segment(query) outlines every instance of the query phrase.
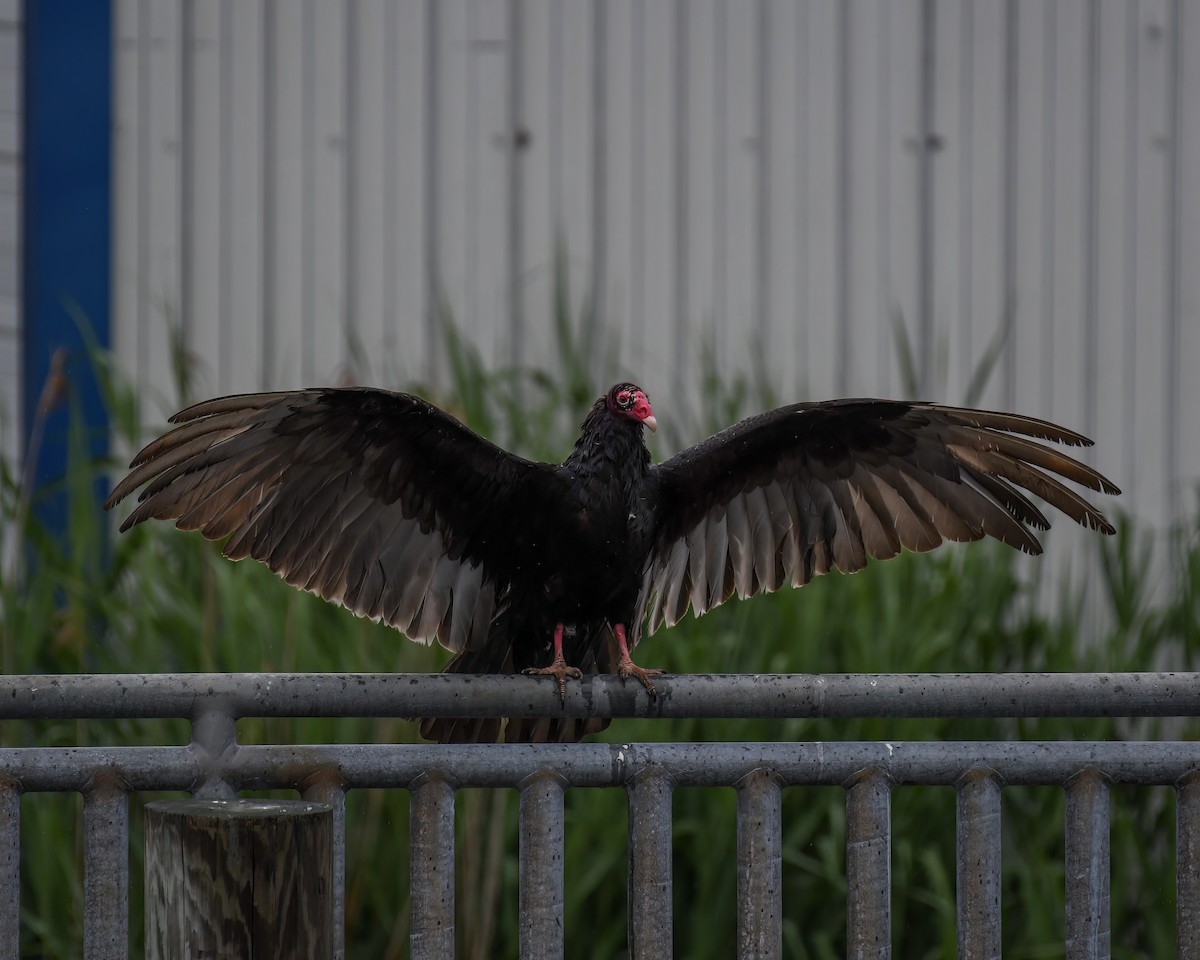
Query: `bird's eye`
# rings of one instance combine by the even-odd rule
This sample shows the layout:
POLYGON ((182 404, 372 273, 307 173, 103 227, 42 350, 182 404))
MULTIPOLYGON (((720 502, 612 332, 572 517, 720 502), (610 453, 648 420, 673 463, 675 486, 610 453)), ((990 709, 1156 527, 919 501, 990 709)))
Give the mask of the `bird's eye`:
POLYGON ((624 408, 630 406, 632 401, 632 394, 628 391, 621 391, 617 396, 617 401, 618 405, 624 408))

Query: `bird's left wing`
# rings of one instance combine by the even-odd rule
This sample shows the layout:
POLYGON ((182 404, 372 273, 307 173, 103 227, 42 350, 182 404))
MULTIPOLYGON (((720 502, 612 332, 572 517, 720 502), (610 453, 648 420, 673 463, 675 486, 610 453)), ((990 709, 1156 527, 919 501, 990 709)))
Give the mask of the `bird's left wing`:
POLYGON ((638 614, 649 614, 648 631, 677 622, 691 605, 697 616, 735 594, 741 597, 803 583, 832 569, 848 572, 862 568, 869 557, 888 558, 902 550, 925 551, 946 540, 971 541, 990 536, 1034 555, 1042 550, 1031 529, 1048 529, 1048 520, 1020 488, 1031 492, 1082 524, 1111 534, 1114 529, 1101 512, 1058 480, 1059 476, 1107 494, 1120 491, 1095 470, 1028 436, 1073 445, 1091 445, 1085 437, 1045 421, 1016 415, 888 400, 843 400, 790 405, 744 421, 652 468, 657 530, 643 576, 638 614))
POLYGON ((208 539, 228 538, 222 550, 233 560, 252 556, 292 584, 372 619, 383 620, 419 642, 438 641, 453 651, 482 644, 504 583, 521 511, 514 500, 546 493, 538 486, 557 482, 553 469, 517 457, 475 434, 451 416, 417 397, 378 390, 349 388, 254 394, 221 398, 194 405, 171 418, 178 427, 146 446, 132 461, 130 474, 116 487, 105 506, 111 508, 144 483, 137 505, 121 526, 123 530, 150 518, 173 520, 180 529, 201 531, 208 539))

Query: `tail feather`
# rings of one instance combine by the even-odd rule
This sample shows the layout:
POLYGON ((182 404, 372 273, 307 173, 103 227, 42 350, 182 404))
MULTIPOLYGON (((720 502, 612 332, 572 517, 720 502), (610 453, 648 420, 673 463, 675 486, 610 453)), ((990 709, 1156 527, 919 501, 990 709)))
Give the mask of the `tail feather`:
MULTIPOLYGON (((426 739, 446 743, 495 742, 503 732, 504 741, 510 743, 575 743, 585 736, 606 729, 612 720, 608 718, 543 717, 535 718, 459 718, 446 717, 420 719, 420 735, 426 739)), ((511 637, 502 614, 493 624, 486 643, 481 648, 461 650, 444 668, 442 672, 510 674, 518 672, 514 657, 511 637)), ((585 676, 613 672, 619 657, 615 639, 608 624, 599 623, 580 628, 564 645, 567 662, 581 669, 585 676)))

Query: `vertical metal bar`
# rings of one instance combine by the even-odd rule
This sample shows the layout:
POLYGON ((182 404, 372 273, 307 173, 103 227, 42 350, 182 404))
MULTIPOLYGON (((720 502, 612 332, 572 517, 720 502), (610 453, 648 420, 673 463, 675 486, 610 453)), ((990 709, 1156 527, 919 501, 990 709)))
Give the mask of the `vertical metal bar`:
POLYGON ((870 769, 858 775, 848 784, 846 793, 847 819, 846 854, 847 900, 847 951, 851 960, 891 958, 891 891, 890 804, 892 783, 880 770, 870 769))
POLYGON ((628 910, 628 944, 630 960, 651 960, 673 956, 672 906, 672 826, 671 815, 672 783, 659 771, 642 771, 630 782, 628 788, 628 847, 629 869, 628 910))
POLYGON ((333 960, 343 960, 345 953, 345 879, 346 872, 345 851, 345 790, 343 784, 334 778, 324 777, 308 784, 302 793, 306 800, 327 804, 332 809, 333 831, 333 861, 332 920, 333 960))
POLYGON ((1101 960, 1110 956, 1109 823, 1109 786, 1103 775, 1094 769, 1088 769, 1075 776, 1066 786, 1066 960, 1101 960))
POLYGON ((127 957, 128 939, 128 851, 129 843, 128 798, 121 784, 114 778, 106 777, 95 780, 84 794, 84 912, 83 949, 85 960, 123 960, 127 957))
POLYGON ((236 720, 219 701, 202 703, 203 711, 192 718, 192 747, 203 755, 204 776, 193 789, 193 795, 198 799, 233 799, 237 792, 223 779, 221 771, 221 760, 236 743, 236 720))
POLYGON ((1001 785, 998 776, 989 769, 980 768, 969 771, 957 783, 956 823, 957 867, 956 877, 958 957, 962 960, 992 960, 1001 956, 1001 785))
POLYGON ((737 785, 737 956, 743 960, 763 960, 782 957, 782 917, 781 788, 778 780, 770 771, 759 769, 748 774, 737 785))
POLYGON ((454 790, 444 779, 424 776, 412 784, 410 805, 410 899, 411 907, 410 946, 412 960, 443 960, 454 955, 455 929, 454 822, 454 790))
POLYGON ((1177 960, 1200 960, 1200 773, 1192 773, 1177 785, 1177 960))
POLYGON ((564 957, 564 926, 563 856, 564 842, 564 781, 556 774, 546 771, 534 775, 521 785, 520 801, 519 854, 519 956, 524 960, 552 960, 564 957))
POLYGON ((20 954, 19 946, 20 932, 20 803, 21 793, 19 785, 12 780, 0 779, 0 956, 9 960, 17 960, 20 954))

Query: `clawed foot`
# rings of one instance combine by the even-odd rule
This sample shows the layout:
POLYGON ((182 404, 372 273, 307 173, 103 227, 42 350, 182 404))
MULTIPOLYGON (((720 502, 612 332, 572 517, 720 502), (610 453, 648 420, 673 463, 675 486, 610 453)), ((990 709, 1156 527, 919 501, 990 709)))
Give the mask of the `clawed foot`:
POLYGON ((618 664, 617 673, 622 678, 635 677, 644 687, 651 697, 656 696, 656 689, 650 677, 661 675, 664 671, 654 668, 643 668, 634 663, 630 657, 624 656, 618 664))
POLYGON ((560 701, 565 701, 565 687, 567 678, 582 679, 582 673, 580 669, 567 665, 563 657, 559 654, 548 667, 541 668, 531 667, 523 670, 523 674, 535 676, 552 676, 556 679, 560 701))
POLYGON ((655 686, 649 677, 663 674, 663 670, 652 668, 644 668, 637 665, 631 659, 626 629, 624 624, 618 623, 613 625, 614 634, 618 645, 619 657, 617 672, 622 679, 632 676, 639 680, 651 697, 656 697, 655 686))

